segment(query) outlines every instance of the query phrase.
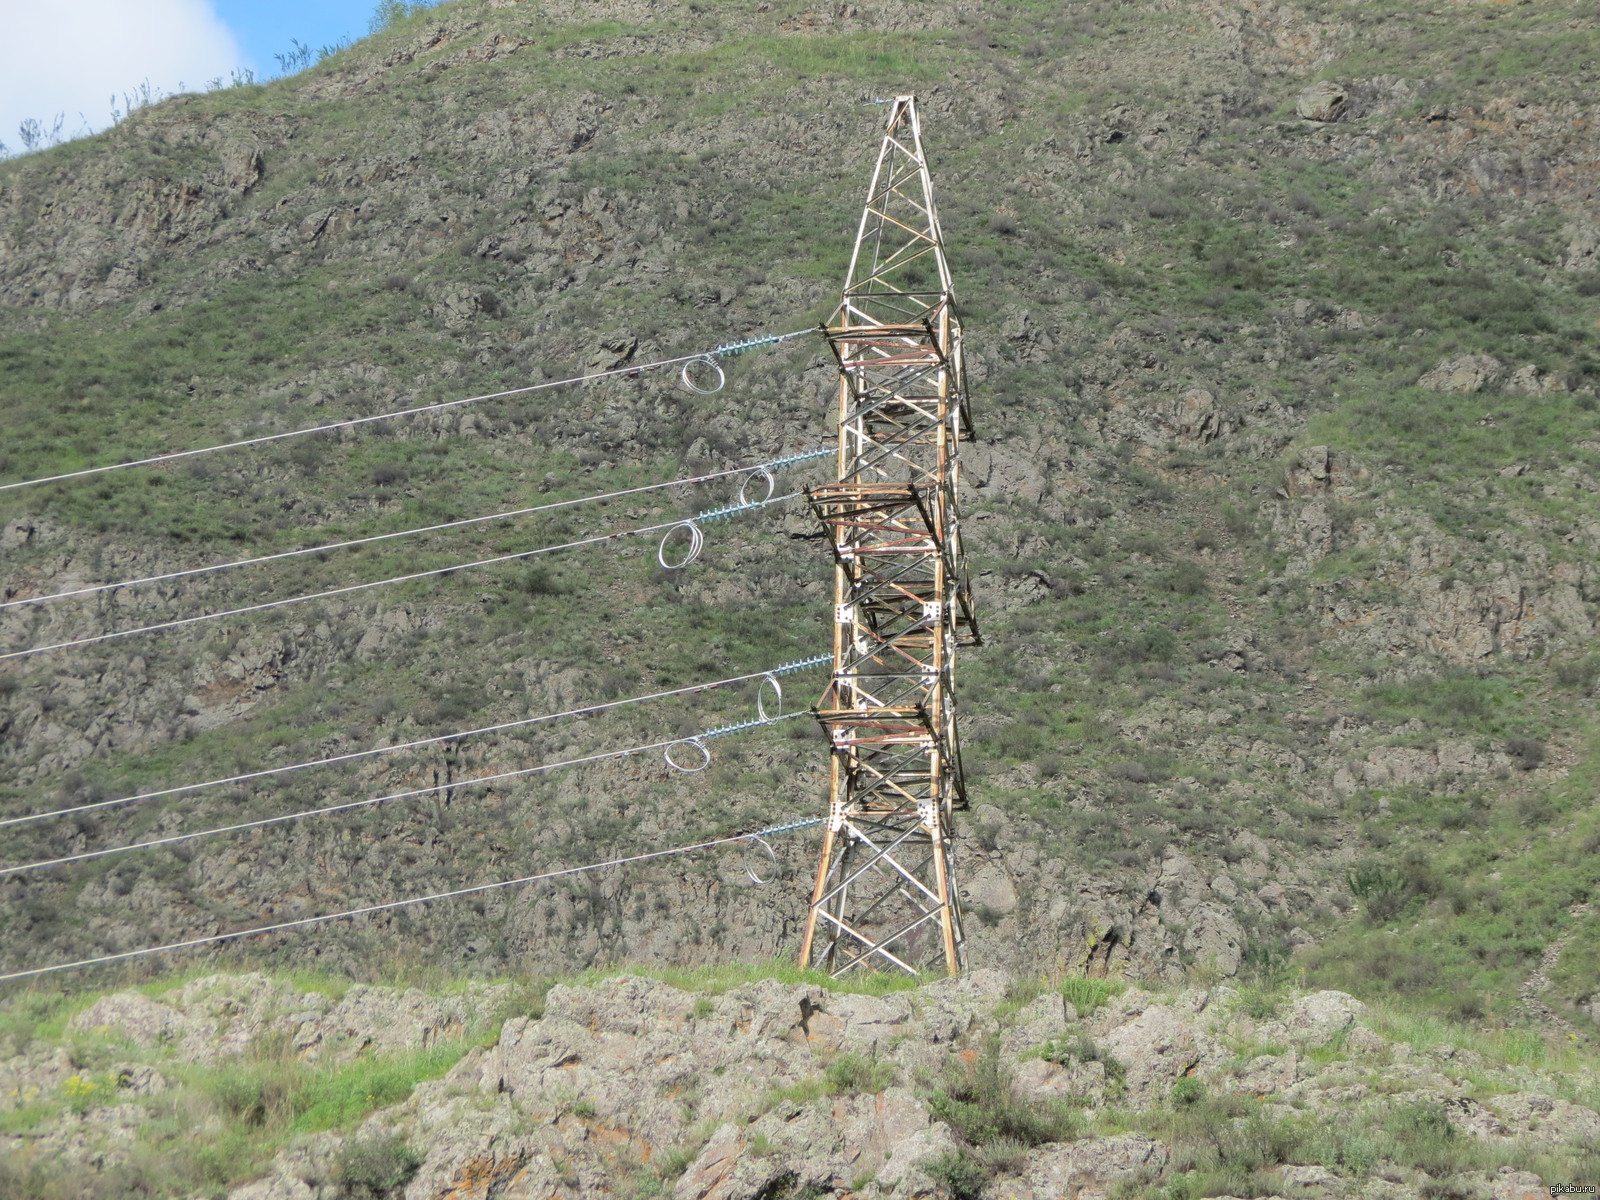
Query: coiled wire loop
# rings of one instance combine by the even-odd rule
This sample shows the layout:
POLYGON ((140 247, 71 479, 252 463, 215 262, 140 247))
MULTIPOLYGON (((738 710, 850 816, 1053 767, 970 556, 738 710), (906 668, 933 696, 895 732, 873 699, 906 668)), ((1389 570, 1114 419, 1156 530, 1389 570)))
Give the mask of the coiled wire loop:
POLYGON ((714 394, 721 391, 725 383, 725 373, 716 358, 710 355, 701 355, 685 362, 680 371, 680 380, 686 390, 697 395, 705 395, 714 394))
POLYGON ((688 566, 698 558, 704 545, 704 534, 699 525, 692 519, 673 526, 665 532, 658 548, 658 562, 664 570, 677 570, 688 566), (680 529, 687 531, 689 538, 686 551, 681 561, 672 562, 668 560, 669 543, 680 529))
POLYGON ((692 774, 705 770, 710 765, 712 758, 710 750, 699 737, 691 737, 668 745, 663 752, 663 757, 667 766, 678 772, 692 774), (674 756, 674 751, 681 751, 686 747, 699 755, 699 761, 686 764, 674 756))

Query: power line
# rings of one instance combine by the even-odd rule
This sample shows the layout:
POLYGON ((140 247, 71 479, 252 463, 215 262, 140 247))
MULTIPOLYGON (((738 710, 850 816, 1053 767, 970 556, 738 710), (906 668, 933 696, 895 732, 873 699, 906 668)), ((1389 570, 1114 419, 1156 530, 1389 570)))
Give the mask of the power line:
POLYGON ((242 567, 253 566, 295 557, 322 553, 420 534, 450 530, 487 522, 510 519, 577 505, 604 501, 667 488, 694 485, 738 474, 754 475, 836 453, 830 448, 781 457, 750 467, 735 468, 696 476, 548 503, 541 505, 320 545, 175 571, 129 580, 88 586, 52 594, 0 602, 0 610, 34 605, 107 591, 167 581, 242 567))
POLYGON ((169 453, 0 485, 0 492, 90 476, 133 467, 153 465, 216 452, 251 447, 291 438, 355 427, 364 424, 453 408, 484 401, 505 398, 565 386, 694 362, 739 353, 760 345, 776 344, 817 331, 810 328, 728 344, 706 351, 496 392, 329 423, 317 426, 248 438, 222 444, 169 453))
POLYGON ((683 745, 698 747, 706 756, 703 764, 677 770, 693 773, 709 765, 710 754, 703 744, 703 740, 811 715, 808 710, 709 730, 686 738, 674 738, 592 755, 414 789, 208 829, 95 850, 14 866, 0 867, 0 877, 102 858, 117 854, 199 839, 205 837, 238 832, 405 799, 414 798, 577 766, 658 750, 667 751, 683 745))
POLYGON ((726 836, 684 846, 615 858, 606 861, 426 895, 246 929, 42 967, 0 974, 0 982, 36 976, 257 935, 277 932, 502 889, 636 863, 685 854, 725 845, 756 840, 792 832, 822 823, 824 817, 772 826, 757 831, 726 836))
POLYGON ((254 604, 238 608, 188 617, 0 654, 0 661, 15 660, 46 652, 81 647, 141 634, 157 632, 318 600, 322 600, 378 587, 490 566, 643 534, 686 528, 696 540, 688 558, 674 566, 684 566, 698 554, 700 531, 696 521, 722 518, 788 501, 803 493, 794 492, 661 523, 598 535, 566 543, 500 555, 484 559, 416 572, 396 577, 348 585, 310 594, 254 604))
POLYGON ((757 679, 776 678, 830 662, 832 655, 822 655, 778 666, 770 670, 547 714, 380 747, 372 748, 305 762, 291 764, 66 808, 4 819, 0 819, 0 828, 130 804, 140 801, 241 783, 262 778, 352 761, 490 733, 502 732, 571 717, 584 716, 624 706, 711 690, 757 679))

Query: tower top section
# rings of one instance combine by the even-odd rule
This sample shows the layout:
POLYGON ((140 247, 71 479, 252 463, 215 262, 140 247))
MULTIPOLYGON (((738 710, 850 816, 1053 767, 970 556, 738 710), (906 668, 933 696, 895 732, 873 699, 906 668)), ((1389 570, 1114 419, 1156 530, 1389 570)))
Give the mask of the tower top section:
POLYGON ((840 305, 831 324, 833 328, 901 326, 937 322, 951 302, 951 280, 930 176, 923 148, 915 96, 902 94, 892 102, 840 305))

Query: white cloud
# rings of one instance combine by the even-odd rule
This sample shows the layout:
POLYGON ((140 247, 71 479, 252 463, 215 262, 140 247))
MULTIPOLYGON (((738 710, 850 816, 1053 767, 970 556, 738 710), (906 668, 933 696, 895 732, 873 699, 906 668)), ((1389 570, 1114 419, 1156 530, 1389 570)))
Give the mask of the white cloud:
POLYGON ((22 148, 17 134, 19 122, 31 117, 52 125, 56 114, 65 114, 64 135, 103 128, 111 122, 111 95, 120 98, 145 82, 165 93, 203 89, 209 79, 224 78, 247 61, 236 40, 208 0, 0 0, 6 31, 0 41, 0 139, 14 152, 22 148))

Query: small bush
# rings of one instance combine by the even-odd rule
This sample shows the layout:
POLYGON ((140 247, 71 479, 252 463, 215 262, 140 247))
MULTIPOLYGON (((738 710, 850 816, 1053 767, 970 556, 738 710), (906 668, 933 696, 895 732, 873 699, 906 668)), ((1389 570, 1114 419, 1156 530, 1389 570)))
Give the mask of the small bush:
POLYGON ((1176 1106, 1186 1106, 1196 1104, 1205 1098, 1205 1089, 1198 1079, 1188 1076, 1184 1076, 1175 1081, 1170 1093, 1171 1102, 1176 1106))
POLYGON ((937 1183, 943 1185, 953 1200, 978 1200, 991 1175, 990 1169, 969 1150, 963 1148, 952 1152, 948 1152, 926 1162, 923 1169, 937 1183))
POLYGON ((1436 1175, 1451 1175, 1463 1166, 1459 1131, 1449 1120, 1441 1104, 1420 1102, 1400 1106, 1384 1120, 1384 1129, 1399 1143, 1400 1151, 1394 1157, 1436 1175))
POLYGON ((1208 579, 1206 571, 1198 564, 1190 561, 1184 561, 1177 564, 1159 578, 1158 583, 1163 590, 1182 596, 1197 596, 1205 594, 1208 589, 1208 579))
POLYGON ((513 586, 529 596, 561 595, 564 590, 558 577, 547 567, 540 565, 531 565, 515 577, 513 586))
POLYGON ((1077 1113, 1063 1103, 1031 1103, 1018 1100, 1013 1093, 1011 1077, 1001 1063, 998 1038, 990 1038, 975 1061, 949 1070, 929 1104, 936 1118, 945 1121, 971 1146, 983 1147, 1002 1142, 1014 1142, 1026 1147, 1068 1139, 1078 1131, 1077 1113))
POLYGON ((397 1137, 354 1140, 343 1146, 335 1165, 335 1174, 340 1186, 340 1196, 349 1200, 383 1200, 408 1183, 424 1160, 397 1137))
POLYGON ((425 11, 431 5, 422 0, 410 3, 405 0, 380 0, 369 19, 369 32, 375 34, 396 24, 411 15, 425 11))
POLYGON ((1554 674, 1556 682, 1563 687, 1583 691, 1589 691, 1600 677, 1600 655, 1591 655, 1581 660, 1561 664, 1556 667, 1554 674))
POLYGON ((1038 1056, 1044 1060, 1065 1066, 1074 1063, 1100 1062, 1110 1080, 1121 1080, 1125 1074, 1124 1066, 1113 1056, 1107 1053, 1089 1038, 1081 1034, 1070 1038, 1065 1037, 1052 1039, 1039 1049, 1038 1056))
POLYGON ((1533 771, 1543 762, 1545 755, 1545 748, 1542 742, 1531 738, 1513 738, 1506 743, 1506 753, 1511 757, 1518 768, 1525 771, 1533 771))
POLYGON ((1113 764, 1107 772, 1114 778, 1128 782, 1141 784, 1153 782, 1154 777, 1150 770, 1140 763, 1130 761, 1113 764))
POLYGON ((282 1122, 294 1116, 294 1096, 305 1086, 304 1071, 298 1062, 265 1062, 241 1064, 236 1071, 215 1075, 210 1082, 210 1091, 219 1106, 232 1118, 250 1126, 261 1127, 282 1122))
POLYGON ((1280 999, 1269 992, 1255 988, 1241 989, 1239 1000, 1239 1011, 1254 1020, 1269 1020, 1277 1017, 1281 1004, 1280 999))
POLYGON ((847 1053, 836 1059, 825 1068, 824 1077, 829 1090, 832 1094, 880 1093, 894 1083, 899 1075, 894 1063, 874 1059, 862 1054, 847 1053))

